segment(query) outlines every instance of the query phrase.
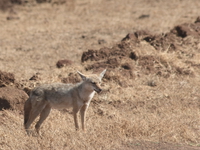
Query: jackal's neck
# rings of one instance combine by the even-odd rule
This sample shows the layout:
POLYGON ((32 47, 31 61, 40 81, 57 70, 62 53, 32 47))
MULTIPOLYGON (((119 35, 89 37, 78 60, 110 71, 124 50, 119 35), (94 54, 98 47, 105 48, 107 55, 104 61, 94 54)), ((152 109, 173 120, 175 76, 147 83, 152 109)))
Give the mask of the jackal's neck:
POLYGON ((79 97, 84 101, 90 101, 93 97, 95 93, 95 91, 94 90, 90 90, 85 86, 84 82, 82 82, 78 84, 78 88, 79 92, 77 93, 79 93, 79 97))

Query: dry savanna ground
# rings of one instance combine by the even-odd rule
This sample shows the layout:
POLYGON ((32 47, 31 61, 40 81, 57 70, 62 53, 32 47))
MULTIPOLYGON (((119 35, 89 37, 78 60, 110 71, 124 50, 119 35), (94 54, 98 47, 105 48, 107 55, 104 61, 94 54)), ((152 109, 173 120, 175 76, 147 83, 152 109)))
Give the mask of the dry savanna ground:
POLYGON ((136 150, 145 149, 187 150, 200 149, 200 19, 200 0, 114 0, 28 0, 0 0, 0 120, 0 150, 19 149, 23 150, 64 149, 132 149, 136 150), (33 136, 27 136, 23 127, 23 105, 31 89, 38 85, 45 83, 62 82, 67 83, 71 82, 75 83, 80 81, 80 77, 76 73, 76 69, 86 74, 99 73, 103 68, 108 68, 102 84, 103 92, 94 96, 86 116, 87 132, 75 131, 73 119, 72 110, 52 110, 50 115, 41 127, 41 137, 33 132, 33 136))

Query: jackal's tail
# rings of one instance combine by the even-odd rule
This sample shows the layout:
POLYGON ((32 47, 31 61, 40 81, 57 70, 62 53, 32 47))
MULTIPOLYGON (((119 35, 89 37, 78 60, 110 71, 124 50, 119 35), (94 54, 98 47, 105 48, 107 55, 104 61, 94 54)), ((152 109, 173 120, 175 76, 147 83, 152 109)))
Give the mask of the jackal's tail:
POLYGON ((24 126, 26 124, 29 118, 30 113, 31 109, 31 103, 30 98, 25 102, 24 107, 24 126))

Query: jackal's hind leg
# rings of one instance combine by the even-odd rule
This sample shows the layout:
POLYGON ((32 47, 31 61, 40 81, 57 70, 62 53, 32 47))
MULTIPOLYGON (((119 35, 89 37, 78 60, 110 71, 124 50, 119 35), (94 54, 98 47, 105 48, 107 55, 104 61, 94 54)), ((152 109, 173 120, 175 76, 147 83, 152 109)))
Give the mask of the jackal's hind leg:
POLYGON ((31 102, 30 98, 25 102, 24 107, 24 127, 27 122, 28 122, 31 110, 31 102))
POLYGON ((51 110, 51 109, 50 105, 46 105, 45 107, 40 114, 40 118, 36 125, 35 126, 36 132, 39 134, 40 127, 41 125, 48 116, 51 110))
POLYGON ((26 122, 24 126, 26 131, 28 135, 30 134, 29 129, 30 126, 36 118, 42 111, 44 109, 45 105, 44 104, 42 105, 37 105, 37 108, 36 106, 32 108, 31 112, 30 113, 28 121, 26 122))

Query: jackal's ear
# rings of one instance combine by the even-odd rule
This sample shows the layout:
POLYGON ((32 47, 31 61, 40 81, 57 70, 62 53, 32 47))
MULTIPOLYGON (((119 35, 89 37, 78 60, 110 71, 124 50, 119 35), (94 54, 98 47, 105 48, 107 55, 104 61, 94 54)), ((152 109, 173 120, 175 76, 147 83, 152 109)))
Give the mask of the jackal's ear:
POLYGON ((78 71, 76 72, 79 74, 83 81, 86 80, 86 76, 80 72, 78 71))
POLYGON ((106 72, 106 69, 104 70, 100 73, 100 79, 102 79, 106 72))

